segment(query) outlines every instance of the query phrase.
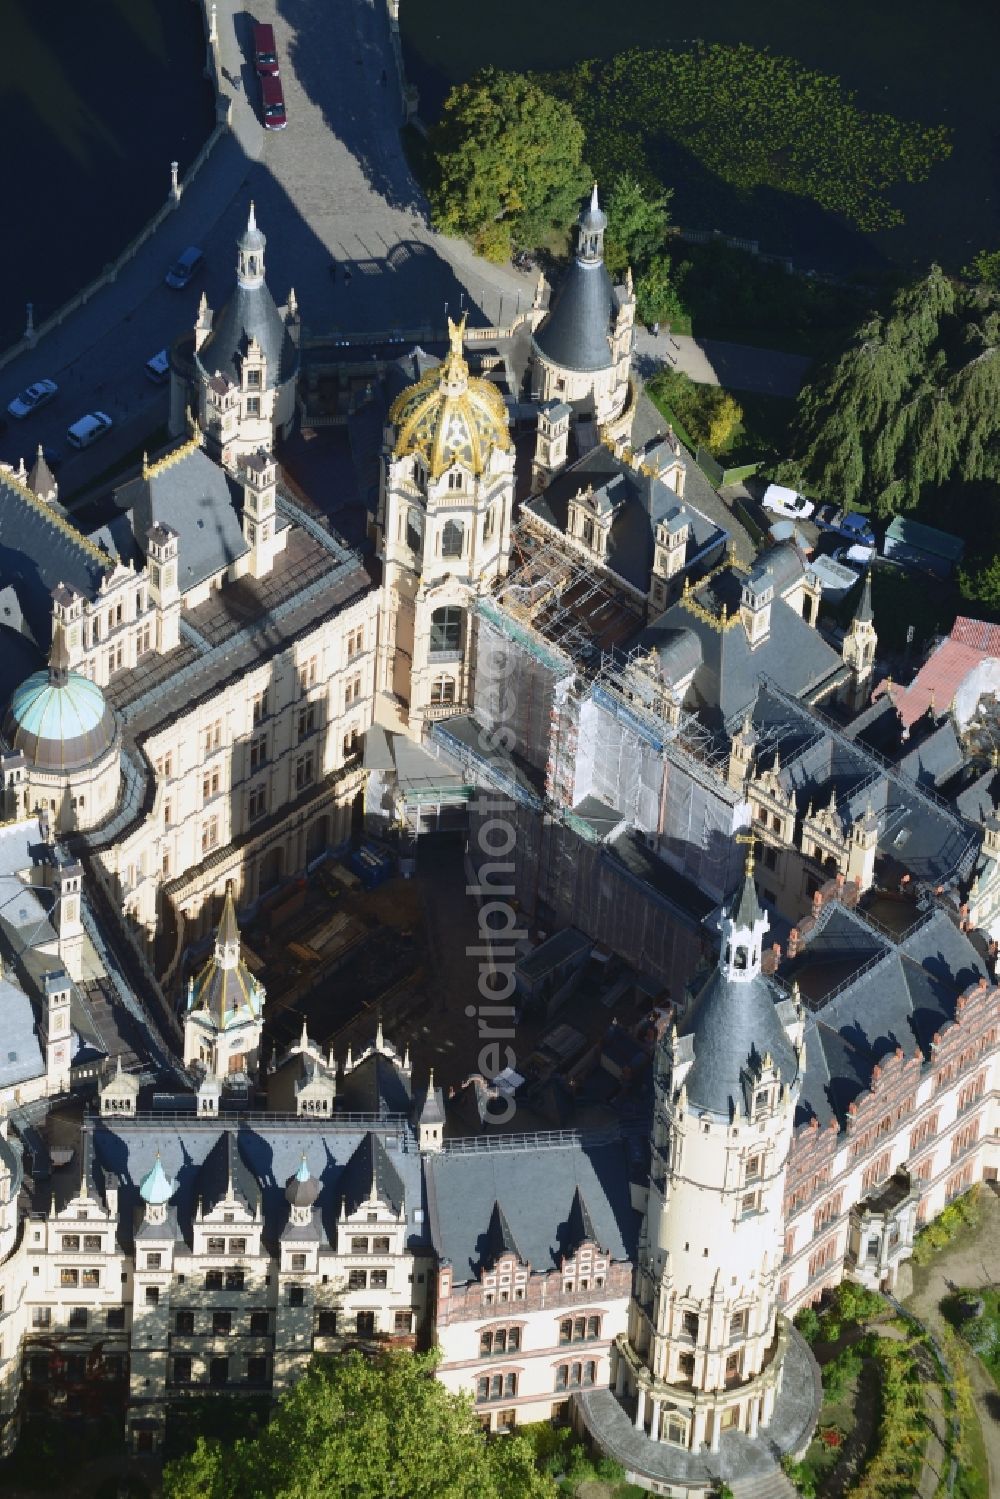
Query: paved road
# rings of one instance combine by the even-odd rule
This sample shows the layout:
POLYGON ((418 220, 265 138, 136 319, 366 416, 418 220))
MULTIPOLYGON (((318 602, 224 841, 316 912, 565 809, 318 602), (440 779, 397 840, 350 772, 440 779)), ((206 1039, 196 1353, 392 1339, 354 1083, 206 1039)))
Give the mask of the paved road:
POLYGON ((278 302, 294 284, 306 329, 414 327, 469 308, 472 322, 494 322, 531 298, 534 279, 477 259, 465 244, 433 234, 400 145, 401 110, 384 0, 299 0, 294 8, 263 0, 254 7, 255 19, 274 23, 290 125, 282 132, 263 132, 257 119, 258 87, 250 62, 250 13, 234 0, 222 0, 218 7, 222 62, 233 103, 233 132, 222 139, 170 218, 118 277, 71 318, 1 373, 0 398, 3 404, 20 388, 43 375, 57 380, 61 392, 51 405, 23 423, 12 422, 0 441, 0 459, 30 458, 39 440, 66 451, 65 427, 91 408, 108 410, 117 430, 85 454, 67 457, 59 476, 65 493, 86 484, 155 427, 163 410, 163 396, 143 376, 144 361, 191 324, 203 288, 216 309, 233 290, 236 236, 245 224, 250 197, 256 200, 258 222, 268 237, 266 276, 278 302), (207 273, 182 293, 163 286, 164 270, 180 250, 194 242, 206 249, 207 273), (340 263, 335 281, 328 270, 333 258, 340 263))
MULTIPOLYGON (((115 419, 115 430, 87 453, 68 455, 59 476, 64 496, 86 486, 142 441, 163 419, 165 397, 144 378, 144 361, 192 324, 202 289, 217 309, 233 290, 236 239, 254 197, 258 221, 267 236, 267 280, 279 303, 294 284, 306 330, 414 328, 468 308, 473 324, 504 322, 533 295, 533 278, 477 259, 466 244, 434 234, 400 144, 401 109, 384 0, 297 0, 294 7, 258 0, 255 19, 274 23, 290 124, 283 132, 264 132, 257 118, 258 86, 249 60, 251 15, 235 0, 220 0, 218 11, 222 68, 233 105, 232 132, 223 137, 171 216, 111 285, 2 373, 0 403, 37 377, 55 378, 61 390, 49 407, 0 436, 0 459, 31 458, 39 441, 66 451, 65 427, 90 409, 104 409, 115 419), (208 263, 203 277, 180 293, 163 286, 164 269, 190 243, 204 247, 208 263)), ((789 392, 798 386, 794 359, 728 345, 687 345, 679 341, 694 379, 724 379, 738 387, 789 392)), ((639 333, 639 354, 666 355, 669 341, 639 333)))
POLYGON ((654 337, 646 329, 639 329, 636 338, 636 352, 640 367, 645 374, 651 367, 668 365, 688 375, 697 383, 721 385, 731 389, 793 398, 798 392, 812 363, 808 357, 717 340, 660 334, 654 337))

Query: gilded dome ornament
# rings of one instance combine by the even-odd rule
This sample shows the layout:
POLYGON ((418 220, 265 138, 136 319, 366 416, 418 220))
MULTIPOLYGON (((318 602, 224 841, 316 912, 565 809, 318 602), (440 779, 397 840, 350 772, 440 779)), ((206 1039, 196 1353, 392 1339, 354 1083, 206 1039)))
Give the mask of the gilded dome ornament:
POLYGON ((418 454, 426 461, 432 478, 437 478, 457 462, 478 476, 485 472, 492 450, 509 451, 511 446, 507 410, 499 390, 487 380, 471 376, 462 350, 466 322, 465 317, 458 323, 448 319, 450 349, 442 364, 426 372, 416 383, 400 393, 388 414, 398 433, 393 453, 395 458, 418 454))

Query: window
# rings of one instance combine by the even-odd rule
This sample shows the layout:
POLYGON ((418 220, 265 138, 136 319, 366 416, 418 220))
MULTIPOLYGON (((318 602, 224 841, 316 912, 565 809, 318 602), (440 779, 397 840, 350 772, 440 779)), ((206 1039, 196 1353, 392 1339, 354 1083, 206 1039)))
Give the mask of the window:
POLYGON ((386 1289, 388 1272, 384 1269, 373 1269, 370 1273, 370 1279, 369 1284, 372 1289, 386 1289))
POLYGON ((364 646, 364 630, 362 626, 347 634, 346 643, 346 654, 349 661, 363 652, 364 646))
POLYGON ((431 696, 431 702, 437 704, 447 704, 455 701, 455 682, 453 677, 446 675, 441 675, 432 681, 431 696))
POLYGON ((367 1271, 362 1269, 352 1269, 349 1271, 348 1284, 348 1290, 362 1290, 367 1288, 367 1271))
POLYGON ((315 704, 310 703, 298 711, 298 738, 300 742, 314 732, 316 727, 316 715, 315 704))
POLYGON ((206 853, 217 846, 219 841, 219 821, 217 816, 211 816, 202 823, 201 842, 202 854, 206 853))
POLYGON ((364 1237, 353 1237, 351 1240, 351 1252, 357 1254, 367 1254, 369 1246, 369 1240, 364 1237))
POLYGON ((300 791, 312 784, 315 779, 315 768, 313 752, 309 752, 295 760, 295 789, 300 791))
POLYGON ((293 1271, 304 1271, 306 1268, 306 1255, 303 1253, 292 1253, 290 1267, 293 1271))
POLYGON ((146 1257, 146 1268, 150 1270, 159 1270, 161 1267, 162 1257, 160 1252, 149 1252, 146 1257))
POLYGON ((749 1216, 758 1212, 760 1208, 760 1193, 755 1191, 743 1195, 741 1201, 741 1216, 749 1216))
POLYGON ((457 651, 461 649, 462 611, 456 606, 447 606, 435 610, 431 616, 430 651, 457 651))
POLYGON ((267 1335, 269 1331, 269 1313, 265 1310, 251 1311, 250 1320, 250 1334, 256 1336, 267 1335))
POLYGON ((317 1312, 317 1333, 322 1336, 334 1336, 337 1332, 337 1310, 323 1309, 317 1312))
POLYGON ((746 1164, 746 1179, 748 1182, 758 1180, 762 1173, 762 1162, 763 1158, 759 1155, 753 1155, 748 1160, 746 1164))
POLYGON ((748 1316, 748 1310, 744 1308, 733 1313, 730 1319, 729 1328, 729 1342, 744 1338, 747 1334, 748 1316))
POLYGON ((355 757, 360 751, 360 738, 357 729, 352 727, 344 736, 343 741, 343 753, 345 760, 355 757))
POLYGON ((34 1307, 32 1310, 32 1327, 38 1329, 45 1329, 51 1327, 52 1316, 51 1309, 47 1307, 34 1307))
POLYGON ((221 720, 217 720, 203 730, 203 747, 206 754, 210 753, 221 746, 221 720))
POLYGON ((448 559, 461 558, 464 551, 464 525, 454 520, 446 522, 441 533, 441 556, 448 559))
POLYGON ((255 822, 265 816, 267 812, 267 786, 262 784, 250 789, 247 800, 247 819, 249 823, 255 822))
POLYGON ((119 1330, 124 1328, 125 1324, 125 1310, 122 1306, 117 1308, 108 1308, 106 1315, 106 1326, 108 1330, 119 1330))
POLYGON ((63 1267, 60 1272, 60 1285, 63 1287, 75 1287, 79 1285, 79 1273, 77 1269, 63 1267))
POLYGON ((584 542, 588 547, 592 547, 594 543, 595 534, 593 521, 589 517, 584 517, 582 523, 582 538, 584 542))
POLYGON ((158 1306, 160 1292, 158 1286, 147 1286, 145 1289, 145 1306, 154 1307, 158 1306))
POLYGON ((682 1331, 685 1336, 696 1339, 699 1331, 699 1313, 691 1311, 684 1311, 682 1318, 682 1331))
POLYGON ((579 1388, 583 1386, 592 1386, 596 1380, 596 1361, 588 1361, 584 1363, 576 1362, 568 1365, 564 1364, 557 1367, 556 1372, 555 1388, 557 1392, 572 1388, 579 1388))
POLYGON ((254 367, 246 370, 246 384, 248 388, 260 390, 261 386, 261 379, 262 373, 259 368, 254 367))
POLYGON ((376 1254, 386 1254, 390 1253, 390 1238, 387 1236, 376 1236, 372 1242, 372 1252, 376 1254))
MULTIPOLYGON (((252 697, 252 723, 256 728, 268 715, 269 710, 268 697, 268 689, 265 688, 252 697)), ((266 756, 266 738, 262 738, 259 742, 265 745, 265 758, 266 756)))
POLYGON ((173 1357, 173 1382, 179 1384, 187 1384, 191 1382, 192 1372, 192 1358, 186 1355, 173 1357))
POLYGON ((221 1290, 223 1285, 223 1274, 221 1270, 207 1270, 205 1278, 205 1286, 206 1290, 221 1290))
POLYGON ((248 1358, 247 1365, 247 1376, 248 1382, 258 1384, 266 1382, 267 1376, 267 1360, 265 1356, 253 1355, 248 1358))
POLYGON ((229 1253, 233 1255, 244 1255, 247 1251, 247 1242, 246 1238, 240 1237, 229 1239, 229 1253))
POLYGON ((227 1336, 231 1333, 232 1317, 231 1312, 227 1311, 213 1311, 212 1330, 214 1336, 227 1336))
POLYGON ((225 1271, 225 1288, 228 1290, 235 1290, 242 1291, 245 1287, 245 1271, 242 1269, 233 1269, 225 1271))
POLYGON ((299 681, 300 689, 304 691, 315 685, 318 679, 318 659, 315 655, 300 663, 299 668, 299 681))
POLYGON ((394 1332, 397 1334, 409 1334, 412 1330, 412 1312, 403 1310, 397 1310, 394 1315, 394 1332))
POLYGON ((364 1336, 374 1336, 376 1332, 376 1315, 374 1311, 358 1311, 356 1318, 356 1330, 359 1335, 364 1336))
POLYGON ((184 1310, 176 1312, 175 1319, 175 1330, 177 1334, 184 1336, 190 1336, 194 1334, 194 1328, 195 1322, 193 1310, 184 1310))
POLYGON ((250 770, 251 776, 268 762, 268 741, 266 733, 252 739, 250 743, 250 770))
POLYGON ((288 1305, 291 1307, 302 1307, 305 1301, 304 1288, 301 1286, 290 1286, 288 1294, 288 1305))
POLYGON ((424 530, 424 519, 422 513, 414 507, 410 507, 407 512, 406 519, 406 544, 412 552, 418 553, 422 550, 424 530))
POLYGON ((890 1175, 890 1152, 884 1152, 881 1156, 865 1169, 861 1178, 862 1191, 867 1192, 890 1175))
POLYGON ((486 542, 490 540, 493 534, 495 527, 495 520, 497 508, 496 504, 491 504, 488 508, 484 517, 483 524, 483 541, 486 542))
POLYGON ((247 416, 260 416, 260 396, 248 396, 246 399, 246 412, 247 416))
POLYGON ((463 489, 464 485, 464 475, 461 470, 455 469, 448 473, 448 487, 449 491, 459 491, 463 489))
POLYGON ((210 1236, 207 1241, 207 1252, 210 1254, 225 1254, 225 1238, 217 1236, 210 1236))
POLYGON ((682 1353, 679 1358, 678 1362, 680 1375, 683 1380, 692 1380, 694 1373, 694 1355, 690 1353, 682 1353))
POLYGON ((62 1250, 68 1252, 75 1252, 80 1250, 80 1236, 76 1234, 62 1236, 62 1250))
POLYGON ((202 793, 205 801, 218 794, 220 789, 220 772, 217 767, 204 773, 202 793))
POLYGON ((88 1325, 88 1312, 87 1308, 81 1307, 72 1307, 69 1313, 69 1327, 73 1330, 86 1330, 88 1325))
POLYGON ((349 708, 360 699, 362 683, 360 675, 356 675, 345 684, 345 708, 349 708))

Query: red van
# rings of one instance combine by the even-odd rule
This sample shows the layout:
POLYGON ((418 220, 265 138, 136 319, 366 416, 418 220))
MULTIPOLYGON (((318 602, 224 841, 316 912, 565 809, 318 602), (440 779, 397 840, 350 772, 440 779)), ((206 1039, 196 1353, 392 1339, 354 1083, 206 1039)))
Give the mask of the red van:
POLYGON ((261 77, 279 74, 279 69, 273 27, 269 24, 255 24, 253 28, 254 62, 256 71, 261 77))
POLYGON ((262 74, 260 78, 262 99, 263 121, 265 129, 283 129, 287 123, 285 105, 280 77, 275 74, 262 74))

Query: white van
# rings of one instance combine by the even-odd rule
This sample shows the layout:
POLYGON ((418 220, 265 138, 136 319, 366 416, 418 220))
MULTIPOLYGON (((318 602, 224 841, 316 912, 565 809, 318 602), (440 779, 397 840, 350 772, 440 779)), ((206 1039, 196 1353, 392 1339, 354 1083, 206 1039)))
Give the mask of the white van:
POLYGON ((111 429, 113 423, 111 417, 99 410, 87 415, 68 428, 67 439, 75 448, 82 449, 88 447, 111 429))

